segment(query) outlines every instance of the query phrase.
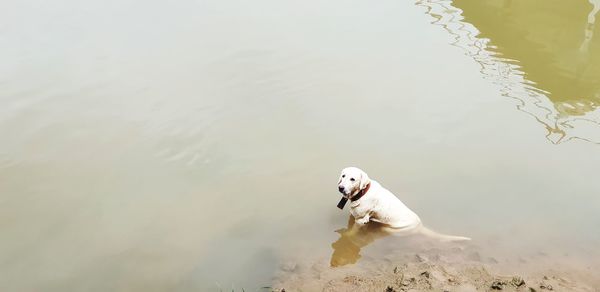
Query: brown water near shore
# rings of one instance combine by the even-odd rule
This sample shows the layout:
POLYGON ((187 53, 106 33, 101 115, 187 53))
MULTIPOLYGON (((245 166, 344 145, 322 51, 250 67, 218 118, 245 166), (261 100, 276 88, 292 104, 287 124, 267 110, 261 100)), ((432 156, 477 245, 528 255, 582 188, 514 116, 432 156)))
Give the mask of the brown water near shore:
POLYGON ((577 271, 590 271, 600 262, 600 182, 594 177, 600 170, 599 70, 598 5, 595 1, 365 1, 186 1, 168 4, 156 1, 105 1, 97 4, 63 0, 46 3, 30 0, 7 3, 0 13, 0 31, 0 291, 181 291, 256 290, 273 283, 286 263, 292 262, 301 267, 323 262, 323 275, 346 269, 387 267, 434 248, 412 240, 389 236, 357 239, 346 236, 348 213, 337 209, 336 177, 343 166, 359 166, 393 192, 422 218, 426 225, 441 232, 473 237, 473 245, 443 256, 460 260, 476 252, 484 265, 491 258, 519 270, 519 258, 528 261, 527 271, 559 264, 577 271), (345 250, 339 261, 349 264, 331 268, 332 254, 345 250))

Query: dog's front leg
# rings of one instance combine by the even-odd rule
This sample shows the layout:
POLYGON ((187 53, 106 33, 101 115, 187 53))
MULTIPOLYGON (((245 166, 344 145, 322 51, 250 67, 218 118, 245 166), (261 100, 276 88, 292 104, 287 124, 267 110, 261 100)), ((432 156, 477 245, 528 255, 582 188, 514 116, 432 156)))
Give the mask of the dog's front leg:
POLYGON ((368 223, 370 219, 370 217, 368 213, 364 215, 365 216, 355 218, 355 222, 360 225, 364 225, 368 223))

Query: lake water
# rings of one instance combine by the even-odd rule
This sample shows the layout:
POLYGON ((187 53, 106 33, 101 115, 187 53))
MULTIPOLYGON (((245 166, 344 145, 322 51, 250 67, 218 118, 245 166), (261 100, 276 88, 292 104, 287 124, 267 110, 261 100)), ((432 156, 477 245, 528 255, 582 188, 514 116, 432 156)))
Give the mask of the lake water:
MULTIPOLYGON (((69 0, 43 1, 28 0, 5 3, 0 13, 0 209, 0 291, 211 291, 267 287, 283 259, 290 257, 329 257, 349 214, 335 208, 340 196, 336 190, 339 169, 350 165, 359 166, 401 198, 431 229, 468 236, 478 245, 513 254, 569 254, 582 268, 600 262, 597 248, 600 244, 600 59, 600 2, 595 0, 375 1, 274 1, 208 0, 171 2, 130 0, 91 2, 69 0)), ((376 252, 376 243, 362 253, 376 252)))

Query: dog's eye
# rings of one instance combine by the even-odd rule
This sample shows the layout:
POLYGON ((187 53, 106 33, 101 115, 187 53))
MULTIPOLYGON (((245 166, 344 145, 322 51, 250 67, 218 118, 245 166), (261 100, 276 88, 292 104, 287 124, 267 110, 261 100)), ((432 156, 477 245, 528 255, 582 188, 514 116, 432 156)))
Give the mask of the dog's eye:
POLYGON ((342 175, 342 178, 345 178, 345 175, 342 175))
POLYGON ((354 178, 350 178, 350 181, 355 181, 355 179, 354 178))

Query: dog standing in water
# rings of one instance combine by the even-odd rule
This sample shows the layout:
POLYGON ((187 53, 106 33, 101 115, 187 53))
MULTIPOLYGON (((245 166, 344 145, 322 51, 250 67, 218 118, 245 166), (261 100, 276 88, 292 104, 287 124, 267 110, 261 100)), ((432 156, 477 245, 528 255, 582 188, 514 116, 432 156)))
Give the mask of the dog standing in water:
POLYGON ((350 213, 354 217, 355 223, 361 226, 366 224, 370 221, 381 223, 389 227, 389 231, 393 233, 414 234, 418 233, 444 241, 460 241, 471 240, 467 237, 446 235, 438 233, 427 228, 423 225, 418 215, 411 210, 398 199, 395 195, 375 181, 370 179, 366 173, 360 169, 355 167, 349 167, 342 170, 338 184, 338 190, 344 197, 337 206, 342 209, 347 199, 350 200, 350 213))

